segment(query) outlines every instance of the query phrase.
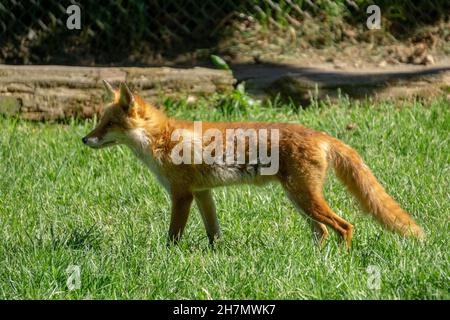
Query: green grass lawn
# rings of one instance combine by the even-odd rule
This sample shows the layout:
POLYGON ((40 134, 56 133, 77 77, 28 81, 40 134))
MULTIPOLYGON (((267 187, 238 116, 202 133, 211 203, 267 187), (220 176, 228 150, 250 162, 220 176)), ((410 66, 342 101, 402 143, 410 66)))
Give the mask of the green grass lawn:
POLYGON ((331 207, 355 226, 351 250, 347 252, 334 233, 323 249, 314 246, 309 227, 288 201, 278 185, 264 187, 244 186, 214 190, 224 238, 211 250, 198 212, 194 205, 182 242, 177 246, 167 246, 166 235, 169 219, 169 198, 148 170, 124 147, 100 150, 93 150, 83 146, 80 139, 94 126, 92 121, 57 124, 33 123, 0 117, 0 298, 81 299, 88 298, 137 299, 258 299, 262 298, 279 299, 449 299, 450 268, 449 257, 449 167, 450 103, 440 98, 424 105, 417 103, 351 103, 344 100, 338 105, 316 106, 295 112, 290 106, 241 106, 228 98, 212 108, 205 102, 195 107, 170 103, 166 104, 170 113, 179 117, 201 120, 237 120, 245 119, 294 122, 325 131, 351 145, 360 153, 390 194, 422 225, 429 238, 423 243, 386 232, 369 217, 363 214, 350 196, 330 173, 326 188, 326 196, 331 207), (81 288, 68 290, 66 269, 72 265, 80 266, 81 288), (380 276, 379 289, 373 287, 377 272, 380 276), (355 124, 356 128, 347 131, 347 124, 355 124))

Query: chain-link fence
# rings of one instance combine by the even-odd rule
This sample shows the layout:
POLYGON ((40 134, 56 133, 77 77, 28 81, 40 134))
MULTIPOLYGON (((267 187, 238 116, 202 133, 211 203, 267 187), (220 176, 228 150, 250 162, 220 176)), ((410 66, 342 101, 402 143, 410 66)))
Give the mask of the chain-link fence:
POLYGON ((450 11, 450 0, 411 1, 321 0, 317 1, 309 0, 202 0, 129 0, 85 1, 35 0, 0 0, 0 62, 25 63, 83 63, 87 61, 104 63, 122 61, 125 57, 127 61, 140 61, 143 54, 152 57, 156 55, 173 56, 192 51, 215 48, 220 40, 230 35, 230 28, 236 20, 247 18, 255 20, 265 28, 275 27, 279 28, 290 27, 301 30, 305 19, 317 19, 318 23, 330 23, 336 20, 361 24, 367 17, 366 9, 368 5, 375 3, 381 7, 383 17, 388 22, 387 26, 400 36, 406 34, 417 26, 447 19, 450 11), (69 30, 66 25, 69 15, 66 11, 69 6, 74 4, 80 7, 81 30, 69 30))

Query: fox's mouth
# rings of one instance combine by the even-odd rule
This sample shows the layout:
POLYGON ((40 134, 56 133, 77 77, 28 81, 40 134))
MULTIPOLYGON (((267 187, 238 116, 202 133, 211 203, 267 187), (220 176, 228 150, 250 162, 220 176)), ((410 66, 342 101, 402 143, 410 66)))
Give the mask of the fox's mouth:
POLYGON ((116 143, 117 145, 117 141, 107 141, 109 142, 105 142, 98 144, 90 144, 88 143, 87 145, 92 148, 95 149, 99 149, 115 145, 116 143))
POLYGON ((101 144, 95 145, 92 146, 92 148, 98 149, 107 147, 117 144, 117 141, 107 141, 109 142, 105 142, 101 144))

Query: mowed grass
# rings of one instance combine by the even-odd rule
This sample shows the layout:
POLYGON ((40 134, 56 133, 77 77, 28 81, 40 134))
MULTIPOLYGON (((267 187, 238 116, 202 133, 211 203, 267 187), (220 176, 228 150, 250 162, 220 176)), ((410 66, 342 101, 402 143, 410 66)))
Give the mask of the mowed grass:
POLYGON ((302 216, 292 207, 278 185, 232 187, 213 191, 224 238, 213 250, 209 247, 199 213, 194 205, 183 239, 178 246, 167 246, 166 236, 169 220, 169 198, 148 170, 124 146, 96 151, 83 146, 80 140, 94 125, 92 121, 63 124, 44 124, 0 118, 0 298, 29 299, 282 299, 449 299, 450 266, 449 261, 449 164, 450 106, 448 100, 438 99, 430 103, 351 103, 344 100, 337 105, 316 106, 295 112, 290 106, 241 108, 226 99, 215 109, 202 102, 195 106, 166 103, 170 113, 179 117, 200 120, 240 120, 244 119, 294 122, 325 131, 351 145, 360 153, 390 194, 422 225, 429 237, 422 243, 387 232, 362 212, 352 198, 331 173, 326 186, 326 198, 333 209, 354 225, 355 231, 351 249, 348 253, 334 233, 325 246, 321 250, 313 244, 310 229, 302 216), (72 265, 80 266, 81 288, 68 290, 66 269, 72 265), (381 276, 377 290, 377 273, 381 276), (345 129, 351 123, 355 129, 345 129))

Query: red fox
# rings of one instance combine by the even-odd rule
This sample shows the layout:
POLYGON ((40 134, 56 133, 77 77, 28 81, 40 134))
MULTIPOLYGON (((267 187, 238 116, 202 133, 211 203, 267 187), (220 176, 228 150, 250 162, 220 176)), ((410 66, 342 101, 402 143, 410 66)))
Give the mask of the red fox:
POLYGON ((322 244, 328 236, 327 225, 339 234, 349 249, 354 227, 331 210, 324 198, 322 191, 328 165, 334 169, 338 178, 356 198, 364 209, 386 228, 402 235, 423 239, 425 235, 421 228, 383 188, 355 150, 337 139, 297 124, 253 122, 196 122, 170 118, 160 109, 146 102, 137 95, 133 94, 124 82, 117 91, 108 82, 104 81, 109 103, 105 107, 100 121, 95 129, 82 139, 83 143, 95 149, 121 144, 127 145, 133 152, 154 174, 170 195, 172 204, 169 239, 174 242, 179 241, 185 227, 193 199, 199 208, 210 243, 221 237, 214 201, 210 190, 215 187, 244 183, 261 184, 275 180, 281 184, 287 196, 299 211, 307 217, 317 243, 322 244), (203 133, 199 135, 198 128, 200 124, 203 133))

